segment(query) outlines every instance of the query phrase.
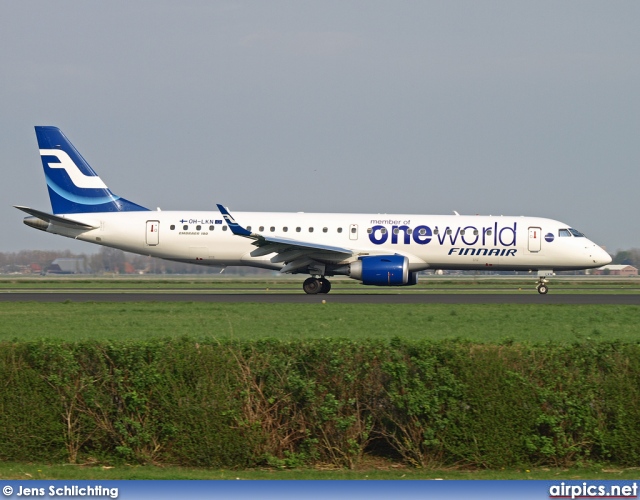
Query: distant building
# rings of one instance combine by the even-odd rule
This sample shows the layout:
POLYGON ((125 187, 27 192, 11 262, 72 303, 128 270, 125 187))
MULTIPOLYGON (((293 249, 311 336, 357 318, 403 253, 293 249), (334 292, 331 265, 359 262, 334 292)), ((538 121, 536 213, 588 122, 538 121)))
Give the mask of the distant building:
POLYGON ((84 258, 56 258, 46 270, 47 273, 56 274, 85 274, 88 272, 86 267, 84 258))
POLYGON ((592 270, 591 273, 593 275, 600 275, 623 276, 638 276, 638 269, 632 266, 628 265, 608 265, 592 270))

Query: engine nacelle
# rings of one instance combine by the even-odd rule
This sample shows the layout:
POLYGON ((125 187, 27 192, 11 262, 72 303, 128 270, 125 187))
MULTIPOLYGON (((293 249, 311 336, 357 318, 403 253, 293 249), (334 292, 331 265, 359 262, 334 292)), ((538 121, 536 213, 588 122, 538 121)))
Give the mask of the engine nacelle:
POLYGON ((417 283, 417 273, 409 273, 409 263, 406 257, 399 255, 392 255, 386 256, 373 256, 361 257, 358 261, 350 263, 349 274, 351 278, 362 280, 363 284, 367 285, 388 286, 396 286, 413 285, 417 283))

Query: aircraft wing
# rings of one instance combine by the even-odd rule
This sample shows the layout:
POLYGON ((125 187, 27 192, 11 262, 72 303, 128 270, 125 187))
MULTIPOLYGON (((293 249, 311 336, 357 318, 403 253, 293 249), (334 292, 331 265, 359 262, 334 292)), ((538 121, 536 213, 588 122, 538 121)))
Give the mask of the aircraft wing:
POLYGON ((67 227, 73 229, 91 230, 96 228, 99 226, 94 226, 77 221, 64 217, 54 215, 27 207, 21 206, 13 206, 16 208, 26 213, 44 221, 61 226, 67 227))
POLYGON ((253 257, 257 257, 275 253, 276 255, 269 260, 274 263, 286 263, 281 272, 291 272, 311 265, 315 262, 339 262, 355 254, 352 249, 287 238, 273 237, 251 232, 238 224, 226 208, 221 205, 217 204, 219 210, 233 234, 254 240, 252 244, 258 247, 249 254, 253 257))

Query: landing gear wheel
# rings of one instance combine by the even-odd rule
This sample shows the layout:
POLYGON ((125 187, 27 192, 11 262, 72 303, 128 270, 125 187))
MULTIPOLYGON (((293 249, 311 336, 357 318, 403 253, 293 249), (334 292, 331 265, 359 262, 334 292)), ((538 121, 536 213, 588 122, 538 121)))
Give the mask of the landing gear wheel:
POLYGON ((321 284, 320 292, 318 293, 325 294, 326 294, 330 292, 331 288, 331 282, 325 278, 322 278, 319 280, 321 284))
POLYGON ((318 294, 321 290, 321 280, 312 277, 307 279, 303 283, 303 289, 305 293, 310 294, 318 294))
POLYGON ((537 288, 538 293, 541 294, 547 294, 548 290, 548 286, 544 284, 539 284, 537 288))

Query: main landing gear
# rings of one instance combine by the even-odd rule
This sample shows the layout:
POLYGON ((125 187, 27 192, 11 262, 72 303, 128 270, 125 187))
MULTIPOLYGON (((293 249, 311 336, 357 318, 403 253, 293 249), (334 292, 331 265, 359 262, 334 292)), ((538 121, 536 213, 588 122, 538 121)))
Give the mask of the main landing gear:
POLYGON ((317 278, 311 277, 304 281, 303 286, 303 290, 308 294, 327 294, 331 289, 331 282, 324 277, 317 278))

